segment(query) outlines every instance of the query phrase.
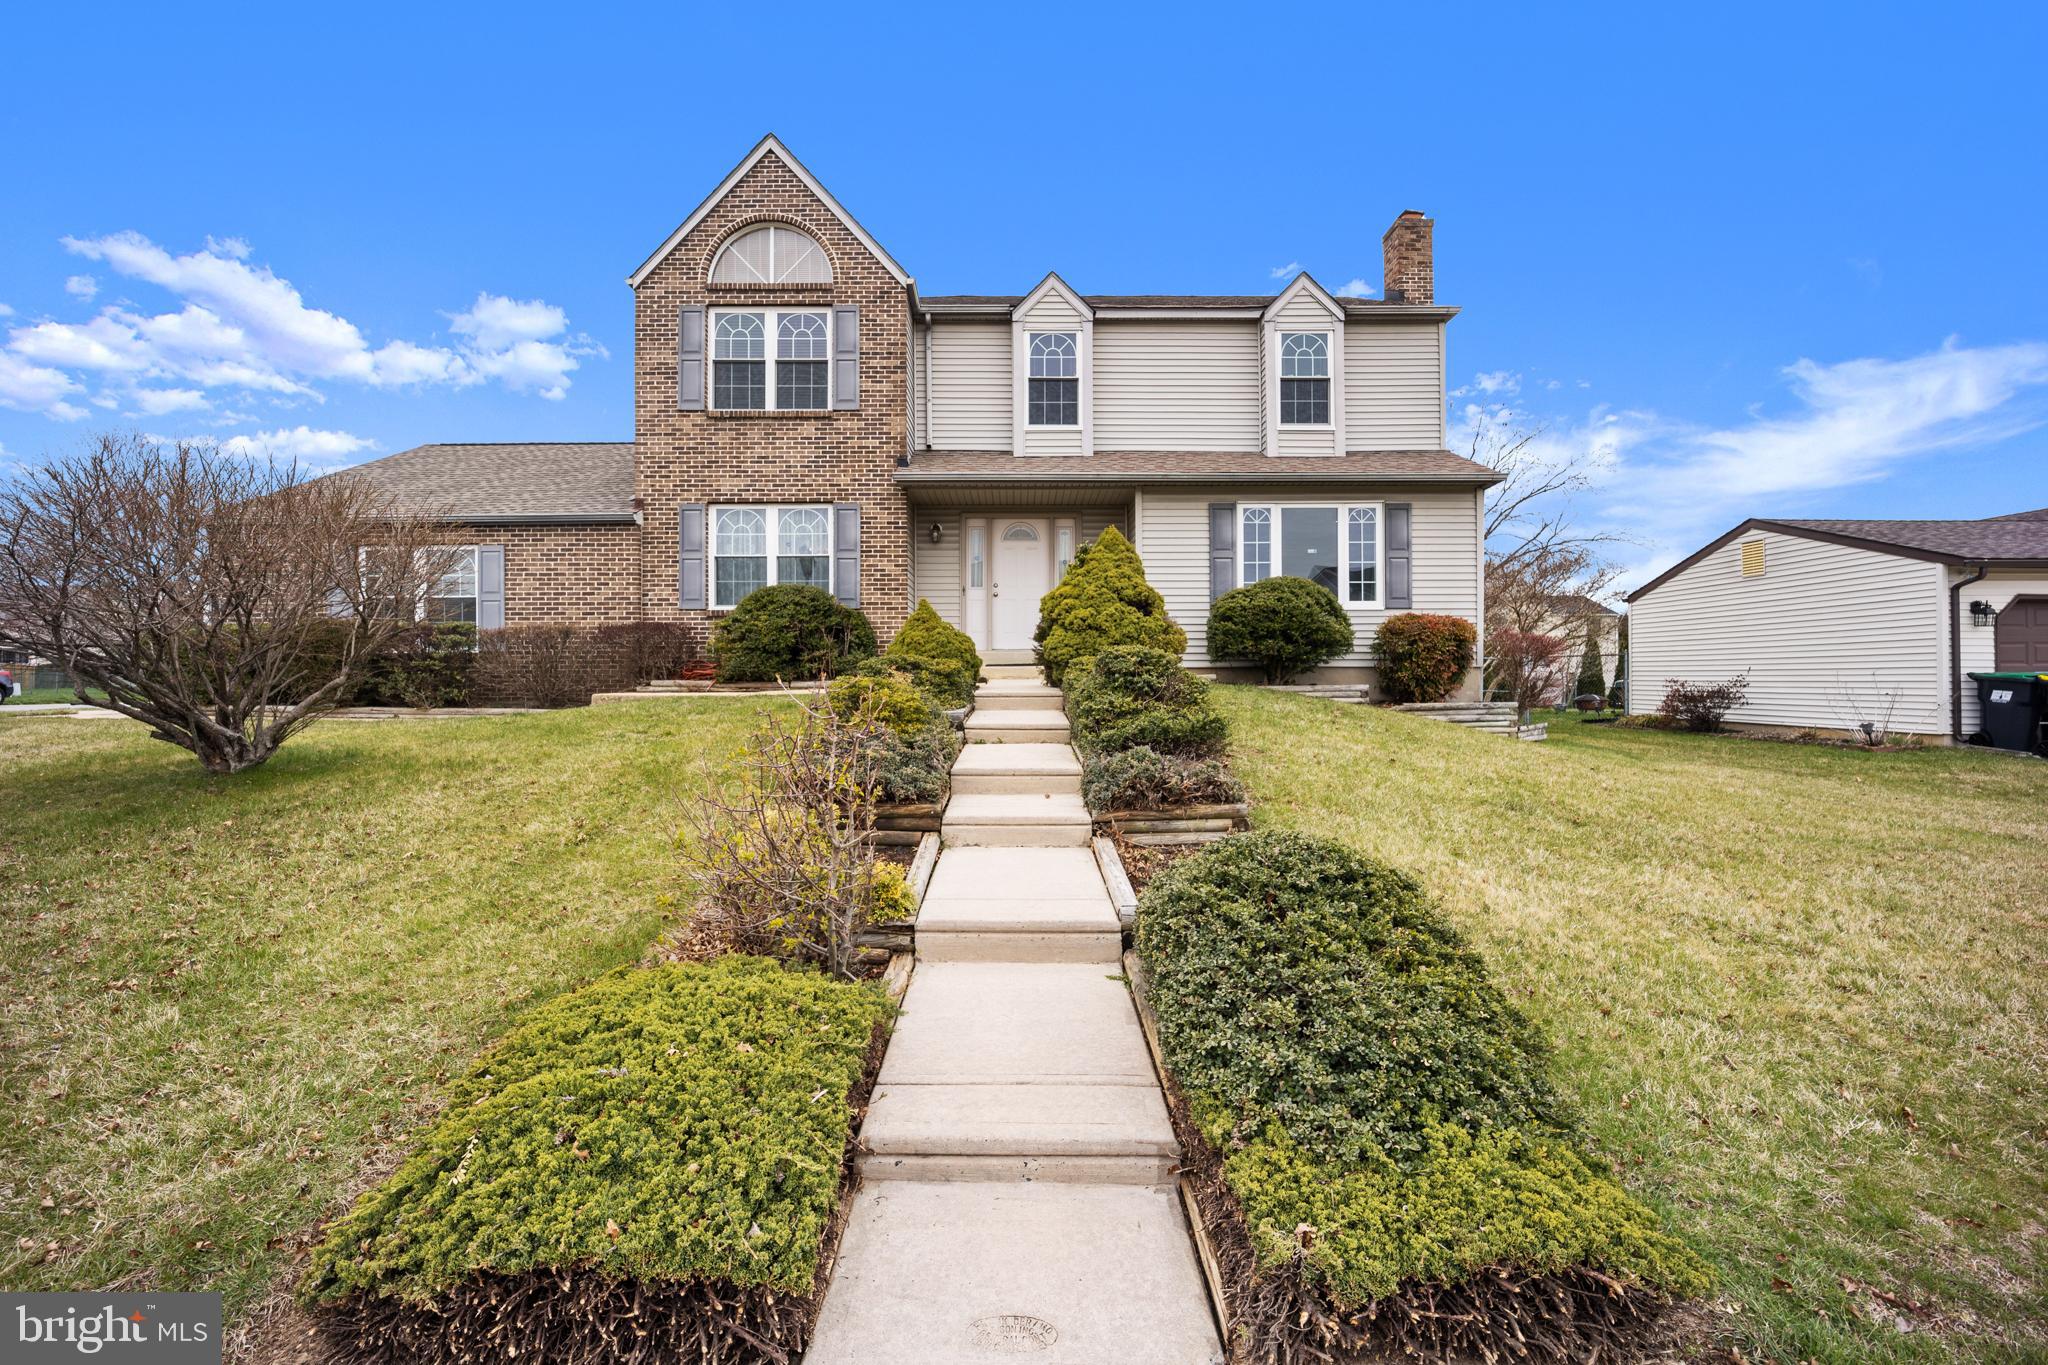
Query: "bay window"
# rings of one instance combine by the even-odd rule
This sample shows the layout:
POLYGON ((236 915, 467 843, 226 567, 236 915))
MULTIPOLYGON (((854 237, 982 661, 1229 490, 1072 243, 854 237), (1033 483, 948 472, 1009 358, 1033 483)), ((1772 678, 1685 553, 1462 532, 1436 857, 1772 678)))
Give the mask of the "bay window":
POLYGON ((1380 605, 1380 505, 1280 504, 1239 507, 1240 582, 1247 585, 1274 576, 1297 576, 1321 585, 1348 606, 1373 607, 1380 605))
POLYGON ((829 316, 825 310, 738 310, 714 312, 712 328, 712 407, 722 410, 825 410, 829 405, 829 316))
POLYGON ((831 590, 831 508, 823 506, 742 506, 712 508, 711 559, 712 607, 729 609, 758 587, 801 583, 831 590))

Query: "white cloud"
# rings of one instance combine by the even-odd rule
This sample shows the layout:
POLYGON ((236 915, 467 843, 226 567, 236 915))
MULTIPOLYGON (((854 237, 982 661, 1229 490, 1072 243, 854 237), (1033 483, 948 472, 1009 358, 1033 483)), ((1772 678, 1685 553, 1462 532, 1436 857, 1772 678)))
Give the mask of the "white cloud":
POLYGON ((314 465, 332 464, 375 445, 373 441, 340 431, 311 429, 301 425, 290 429, 282 428, 253 435, 239 435, 215 442, 210 438, 194 438, 216 444, 223 453, 248 458, 264 458, 314 465))
POLYGON ((0 303, 0 318, 9 317, 14 315, 15 311, 11 306, 4 303, 0 303))
POLYGON ((504 350, 523 341, 541 341, 566 331, 567 319, 563 310, 539 300, 521 301, 481 292, 468 311, 449 315, 452 331, 470 338, 475 346, 488 351, 504 350))
MULTIPOLYGON (((542 300, 518 300, 481 291, 467 310, 447 315, 456 345, 446 346, 398 339, 373 347, 359 328, 339 314, 310 306, 297 289, 266 266, 251 265, 249 243, 237 238, 207 238, 204 249, 178 256, 134 231, 98 237, 62 239, 66 249, 127 277, 157 286, 174 296, 176 307, 152 315, 123 300, 78 324, 45 320, 11 330, 6 348, 16 358, 8 403, 43 411, 62 397, 31 401, 24 393, 48 395, 54 374, 76 391, 83 375, 117 376, 126 388, 141 380, 159 381, 153 392, 194 392, 210 404, 206 389, 234 389, 283 399, 325 401, 322 385, 344 381, 384 388, 429 385, 461 387, 495 381, 512 390, 563 399, 582 358, 608 354, 587 336, 570 334, 567 314, 542 300)), ((74 276, 66 287, 83 299, 98 289, 91 276, 74 276)))
POLYGON ((1361 277, 1354 277, 1333 291, 1337 297, 1354 298, 1361 298, 1373 296, 1378 292, 1377 288, 1361 277))
POLYGON ((82 300, 91 300, 98 292, 98 282, 91 274, 81 274, 67 277, 64 283, 64 288, 67 293, 82 300))
POLYGON ((1476 373, 1470 384, 1453 391, 1453 397, 1461 397, 1475 393, 1488 397, 1517 395, 1521 390, 1522 378, 1519 372, 1504 370, 1476 373))
POLYGON ((137 389, 128 396, 142 415, 157 416, 176 411, 202 410, 211 406, 203 391, 187 388, 137 389))
POLYGON ((1299 261, 1290 261, 1284 265, 1269 269, 1269 277, 1276 280, 1290 278, 1300 271, 1301 267, 1299 261))
POLYGON ((70 395, 80 392, 81 386, 60 370, 31 363, 23 358, 0 351, 0 405, 22 411, 43 413, 61 420, 75 420, 86 415, 84 411, 68 401, 70 395))
POLYGON ((1595 407, 1582 417, 1551 420, 1503 405, 1467 405, 1458 418, 1458 440, 1466 442, 1482 417, 1521 429, 1544 424, 1533 453, 1548 460, 1589 453, 1593 482, 1583 498, 1583 521, 1629 537, 1643 548, 1623 582, 1640 583, 1728 526, 1750 516, 1829 515, 1825 493, 1883 479, 1926 455, 2005 439, 2048 424, 2048 342, 1965 348, 1952 340, 1937 350, 1903 359, 1863 358, 1827 363, 1804 357, 1781 370, 1792 402, 1779 412, 1756 406, 1743 422, 1709 426, 1651 412, 1595 407))

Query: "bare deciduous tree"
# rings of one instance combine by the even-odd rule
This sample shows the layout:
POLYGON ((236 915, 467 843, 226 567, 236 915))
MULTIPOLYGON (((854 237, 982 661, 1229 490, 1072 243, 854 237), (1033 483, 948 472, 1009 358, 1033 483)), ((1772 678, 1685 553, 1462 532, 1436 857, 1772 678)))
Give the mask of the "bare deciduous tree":
POLYGON ((231 773, 261 764, 286 740, 338 704, 369 658, 413 623, 426 593, 451 566, 453 550, 434 546, 438 519, 404 510, 363 481, 340 476, 314 479, 297 468, 230 457, 211 447, 106 435, 84 453, 53 460, 0 485, 0 643, 56 661, 71 675, 81 700, 95 688, 110 708, 148 725, 155 737, 191 750, 211 772, 231 773))

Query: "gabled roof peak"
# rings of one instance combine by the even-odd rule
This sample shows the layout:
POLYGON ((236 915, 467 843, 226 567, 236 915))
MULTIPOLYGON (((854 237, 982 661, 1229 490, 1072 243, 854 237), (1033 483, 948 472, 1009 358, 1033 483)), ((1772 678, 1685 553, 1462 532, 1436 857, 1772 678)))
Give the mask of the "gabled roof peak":
POLYGON ((911 287, 913 278, 853 217, 772 132, 764 136, 654 252, 626 280, 635 289, 762 159, 772 154, 787 167, 843 226, 904 286, 911 287))
POLYGON ((1045 277, 1015 305, 1012 311, 1013 316, 1021 315, 1049 294, 1057 293, 1063 297, 1085 318, 1093 318, 1094 308, 1085 298, 1054 271, 1049 271, 1045 277))
POLYGON ((1307 271, 1303 270, 1280 292, 1266 308, 1265 316, 1270 318, 1298 297, 1305 293, 1313 297, 1334 317, 1342 319, 1346 311, 1341 303, 1315 280, 1307 271))

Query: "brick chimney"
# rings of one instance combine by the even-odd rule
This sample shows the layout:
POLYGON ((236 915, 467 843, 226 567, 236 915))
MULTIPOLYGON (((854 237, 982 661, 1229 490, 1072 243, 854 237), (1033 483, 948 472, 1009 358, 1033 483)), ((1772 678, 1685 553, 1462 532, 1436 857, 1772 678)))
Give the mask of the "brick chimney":
POLYGON ((1406 210, 1399 215, 1383 236, 1384 277, 1383 296, 1387 302, 1426 305, 1433 304, 1433 220, 1416 210, 1406 210))

